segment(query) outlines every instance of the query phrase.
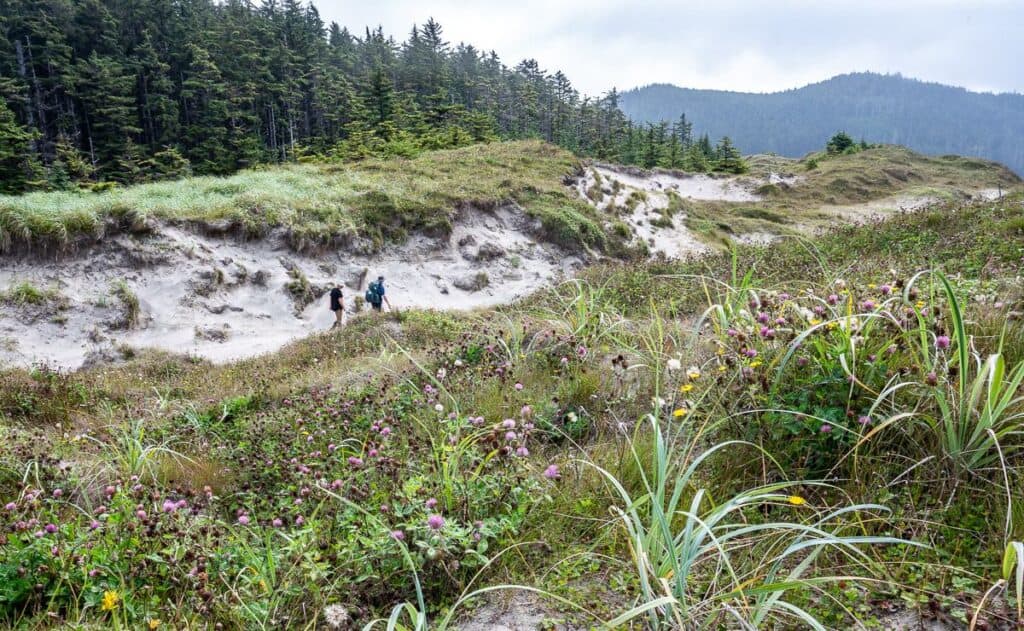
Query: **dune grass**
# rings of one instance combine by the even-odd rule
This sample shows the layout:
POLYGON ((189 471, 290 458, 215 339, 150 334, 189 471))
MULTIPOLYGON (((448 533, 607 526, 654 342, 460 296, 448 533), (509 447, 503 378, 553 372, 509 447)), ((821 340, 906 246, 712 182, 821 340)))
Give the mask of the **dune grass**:
POLYGON ((514 201, 542 223, 545 236, 564 245, 602 248, 608 245, 595 211, 564 188, 563 180, 579 168, 577 158, 562 149, 536 141, 478 144, 465 148, 427 153, 412 159, 370 160, 352 164, 297 164, 246 171, 227 177, 194 177, 176 181, 145 184, 96 193, 80 192, 56 192, 0 197, 0 252, 20 245, 63 246, 82 238, 97 238, 109 230, 142 229, 149 220, 221 223, 248 236, 260 236, 278 227, 286 231, 297 250, 363 236, 378 247, 388 241, 401 241, 414 231, 439 234, 449 232, 453 215, 464 205, 492 206, 514 201))

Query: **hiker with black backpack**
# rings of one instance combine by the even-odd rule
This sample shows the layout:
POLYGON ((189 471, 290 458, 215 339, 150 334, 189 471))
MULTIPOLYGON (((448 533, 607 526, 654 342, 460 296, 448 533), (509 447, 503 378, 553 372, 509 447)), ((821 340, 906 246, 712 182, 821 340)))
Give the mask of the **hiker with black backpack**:
POLYGON ((335 321, 332 325, 331 329, 341 327, 343 323, 344 311, 344 299, 340 284, 336 284, 329 292, 330 308, 335 317, 335 321))
POLYGON ((368 285, 365 295, 365 301, 376 311, 381 312, 383 304, 387 304, 389 310, 393 310, 385 294, 384 280, 384 276, 378 276, 377 280, 368 285))

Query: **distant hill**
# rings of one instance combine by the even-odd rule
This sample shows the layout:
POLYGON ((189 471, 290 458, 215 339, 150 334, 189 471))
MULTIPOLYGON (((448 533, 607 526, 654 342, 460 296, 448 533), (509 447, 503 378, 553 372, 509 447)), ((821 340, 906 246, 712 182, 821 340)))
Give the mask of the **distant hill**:
POLYGON ((904 145, 921 152, 931 154, 955 154, 988 158, 1005 164, 1020 174, 1024 174, 1024 95, 978 93, 959 88, 891 75, 859 73, 836 76, 826 81, 783 92, 760 94, 683 88, 665 84, 656 84, 621 93, 620 107, 634 121, 676 120, 682 112, 694 123, 694 133, 708 133, 714 138, 728 134, 745 153, 775 153, 795 157, 823 147, 827 138, 837 130, 845 130, 856 139, 904 145))

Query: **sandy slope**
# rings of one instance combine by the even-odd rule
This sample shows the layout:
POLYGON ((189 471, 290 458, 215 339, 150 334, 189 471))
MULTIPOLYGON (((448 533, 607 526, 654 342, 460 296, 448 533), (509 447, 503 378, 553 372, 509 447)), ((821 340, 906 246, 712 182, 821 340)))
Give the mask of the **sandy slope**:
POLYGON ((518 208, 504 207, 491 212, 464 209, 450 238, 438 241, 421 236, 374 256, 335 252, 314 257, 297 255, 275 239, 245 242, 205 236, 179 228, 161 225, 153 235, 142 237, 120 236, 60 261, 5 260, 0 272, 0 289, 25 280, 38 287, 56 288, 66 300, 66 309, 56 304, 0 308, 0 364, 28 365, 39 362, 67 369, 77 368, 89 359, 116 356, 117 346, 152 347, 198 355, 219 362, 275 350, 291 340, 331 326, 333 319, 325 292, 334 280, 345 285, 349 310, 369 280, 383 273, 391 302, 397 308, 469 309, 509 302, 573 270, 581 261, 553 247, 536 243, 531 236, 536 227, 518 208), (111 286, 122 278, 139 298, 141 317, 136 328, 122 329, 123 309, 111 286), (299 269, 313 287, 307 306, 288 292, 289 269, 299 269))

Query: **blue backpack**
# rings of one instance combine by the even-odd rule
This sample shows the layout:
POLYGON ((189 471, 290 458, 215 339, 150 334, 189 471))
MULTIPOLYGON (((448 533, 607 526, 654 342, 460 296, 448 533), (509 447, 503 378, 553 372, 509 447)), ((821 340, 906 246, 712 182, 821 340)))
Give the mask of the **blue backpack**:
POLYGON ((375 281, 369 284, 365 294, 365 301, 373 305, 380 305, 382 301, 383 288, 375 281))

